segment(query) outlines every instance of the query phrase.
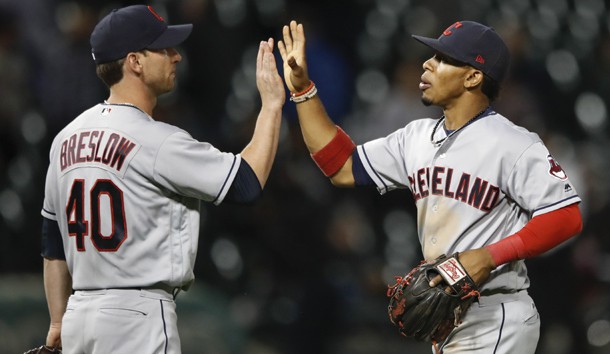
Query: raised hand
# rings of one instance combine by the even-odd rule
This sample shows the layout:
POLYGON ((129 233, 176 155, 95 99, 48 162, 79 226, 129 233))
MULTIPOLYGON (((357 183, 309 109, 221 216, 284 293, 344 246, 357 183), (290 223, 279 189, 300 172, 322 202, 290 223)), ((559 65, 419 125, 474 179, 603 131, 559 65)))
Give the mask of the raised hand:
POLYGON ((268 41, 262 41, 260 44, 257 59, 256 82, 261 98, 263 106, 269 105, 273 108, 281 107, 285 101, 285 90, 280 76, 279 75, 273 51, 274 40, 270 37, 268 41))
POLYGON ((306 89, 310 85, 310 80, 308 75, 305 51, 305 34, 303 24, 300 24, 295 21, 291 21, 289 25, 283 27, 283 41, 278 41, 278 48, 283 61, 284 77, 288 89, 292 92, 300 92, 306 89))

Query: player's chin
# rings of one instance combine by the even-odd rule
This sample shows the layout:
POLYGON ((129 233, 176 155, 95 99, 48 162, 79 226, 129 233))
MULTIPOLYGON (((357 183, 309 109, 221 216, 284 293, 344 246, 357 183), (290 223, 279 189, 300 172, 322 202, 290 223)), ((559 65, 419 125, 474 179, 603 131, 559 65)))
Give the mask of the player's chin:
POLYGON ((166 80, 166 84, 167 86, 172 88, 176 85, 177 79, 177 75, 174 73, 173 73, 169 75, 166 80))
POLYGON ((174 89, 175 85, 173 84, 169 85, 157 86, 154 90, 154 91, 157 97, 158 96, 171 92, 174 89))
POLYGON ((425 96, 425 94, 422 94, 421 101, 425 106, 429 106, 433 105, 433 101, 428 97, 425 96))
POLYGON ((177 81, 175 76, 171 76, 167 81, 164 88, 162 89, 166 92, 172 91, 176 86, 177 85, 177 81))

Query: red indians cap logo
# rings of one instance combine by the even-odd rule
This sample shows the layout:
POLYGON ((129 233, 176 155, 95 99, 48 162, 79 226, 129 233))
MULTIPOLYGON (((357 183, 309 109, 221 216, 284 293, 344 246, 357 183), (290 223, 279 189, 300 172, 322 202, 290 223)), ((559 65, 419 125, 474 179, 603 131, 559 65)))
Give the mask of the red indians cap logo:
POLYGON ((148 9, 159 21, 164 22, 164 20, 161 16, 157 14, 151 6, 147 6, 148 9))
POLYGON ((456 29, 457 29, 463 26, 463 24, 462 23, 458 21, 453 24, 446 29, 444 30, 443 35, 448 36, 449 36, 454 32, 451 30, 456 29))
POLYGON ((546 157, 550 165, 549 173, 553 176, 561 180, 565 180, 567 179, 567 175, 566 174, 561 167, 554 159, 550 154, 546 157))

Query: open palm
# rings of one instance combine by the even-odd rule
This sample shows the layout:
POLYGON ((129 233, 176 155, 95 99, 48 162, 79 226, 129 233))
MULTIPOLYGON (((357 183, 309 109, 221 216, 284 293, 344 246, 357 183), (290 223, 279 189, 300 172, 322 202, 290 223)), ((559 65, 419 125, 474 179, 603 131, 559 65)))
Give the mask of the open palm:
POLYGON ((295 21, 291 21, 289 25, 283 27, 283 40, 278 42, 278 48, 283 61, 284 77, 286 84, 290 91, 295 92, 301 92, 309 86, 310 80, 307 71, 307 66, 305 54, 305 35, 303 25, 299 24, 295 21))

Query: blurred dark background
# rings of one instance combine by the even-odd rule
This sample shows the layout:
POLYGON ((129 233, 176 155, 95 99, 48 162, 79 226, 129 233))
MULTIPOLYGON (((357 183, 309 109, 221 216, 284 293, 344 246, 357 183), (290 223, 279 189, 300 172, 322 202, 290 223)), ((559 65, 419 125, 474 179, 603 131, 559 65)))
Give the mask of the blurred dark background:
MULTIPOLYGON (((538 354, 610 354, 610 193, 608 105, 610 101, 610 4, 603 0, 249 0, 170 0, 149 2, 171 24, 194 23, 194 31, 183 47, 177 90, 161 98, 154 118, 180 126, 197 138, 237 154, 249 140, 260 104, 254 78, 257 43, 269 37, 280 38, 282 26, 294 18, 306 25, 310 73, 332 118, 359 143, 388 134, 418 117, 438 117, 441 111, 421 105, 418 87, 422 61, 432 55, 428 49, 410 38, 411 33, 435 37, 456 20, 475 20, 493 26, 510 46, 513 66, 495 109, 516 123, 538 133, 566 171, 581 196, 585 225, 582 234, 543 256, 527 261, 533 285, 530 290, 542 316, 542 333, 538 354)), ((194 288, 177 298, 183 353, 320 354, 430 353, 429 346, 400 337, 386 317, 386 285, 421 259, 416 233, 413 201, 408 191, 395 191, 380 197, 375 190, 343 190, 332 187, 311 161, 300 136, 293 103, 287 101, 279 152, 263 198, 256 206, 202 205, 202 225, 194 288)), ((95 76, 88 39, 94 24, 112 8, 141 2, 38 0, 0 0, 0 291, 0 341, 10 354, 43 342, 49 322, 42 285, 39 249, 43 187, 51 140, 62 127, 87 108, 107 98, 107 90, 95 76)))

